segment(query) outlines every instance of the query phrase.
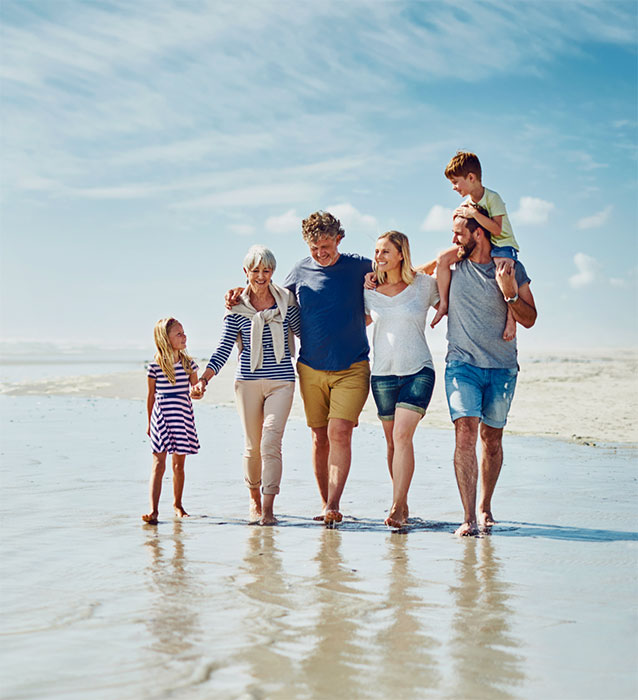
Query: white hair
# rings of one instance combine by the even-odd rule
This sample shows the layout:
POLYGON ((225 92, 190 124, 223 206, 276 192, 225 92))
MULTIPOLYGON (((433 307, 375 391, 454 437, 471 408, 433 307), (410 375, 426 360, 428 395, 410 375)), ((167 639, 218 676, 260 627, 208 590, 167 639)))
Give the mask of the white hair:
POLYGON ((252 246, 247 252, 243 262, 243 267, 247 270, 251 270, 261 264, 265 267, 270 269, 274 272, 276 268, 276 260, 274 254, 269 249, 262 245, 257 244, 252 246))

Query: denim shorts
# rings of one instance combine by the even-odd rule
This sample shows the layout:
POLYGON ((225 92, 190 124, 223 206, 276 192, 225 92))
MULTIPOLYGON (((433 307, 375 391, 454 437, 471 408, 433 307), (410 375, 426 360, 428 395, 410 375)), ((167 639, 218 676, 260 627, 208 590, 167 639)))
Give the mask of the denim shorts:
POLYGON ((479 417, 482 422, 491 427, 499 429, 506 425, 508 413, 514 394, 519 369, 496 368, 492 369, 479 368, 460 361, 453 361, 446 364, 445 385, 451 420, 455 421, 461 417, 479 417))
POLYGON ((497 257, 504 258, 508 258, 517 261, 518 259, 518 252, 514 247, 510 246, 495 246, 493 245, 491 249, 491 257, 493 258, 497 257))
POLYGON ((378 412, 378 417, 383 421, 394 421, 396 407, 400 407, 415 411, 423 416, 430 402, 435 382, 435 373, 431 368, 426 366, 417 373, 405 376, 389 375, 371 375, 371 388, 378 412))

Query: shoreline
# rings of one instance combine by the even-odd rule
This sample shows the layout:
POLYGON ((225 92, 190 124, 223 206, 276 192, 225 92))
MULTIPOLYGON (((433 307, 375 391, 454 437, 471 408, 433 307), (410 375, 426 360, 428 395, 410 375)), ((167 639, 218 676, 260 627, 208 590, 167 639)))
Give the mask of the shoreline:
MULTIPOLYGON (((617 353, 529 355, 521 359, 522 366, 505 434, 549 438, 569 443, 600 447, 638 448, 638 364, 638 352, 617 353)), ((139 370, 58 377, 21 382, 0 382, 0 394, 10 396, 72 396, 86 398, 115 398, 142 401, 146 400, 146 377, 142 362, 139 370)), ((422 424, 431 429, 452 430, 446 403, 443 378, 445 366, 442 357, 435 357, 436 382, 431 404, 422 424)), ((202 404, 234 407, 234 374, 236 363, 233 359, 212 382, 202 404)), ((379 424, 371 394, 361 414, 360 423, 379 424)), ((304 418, 302 401, 297 389, 290 417, 304 418)), ((198 358, 201 367, 206 365, 198 358)))

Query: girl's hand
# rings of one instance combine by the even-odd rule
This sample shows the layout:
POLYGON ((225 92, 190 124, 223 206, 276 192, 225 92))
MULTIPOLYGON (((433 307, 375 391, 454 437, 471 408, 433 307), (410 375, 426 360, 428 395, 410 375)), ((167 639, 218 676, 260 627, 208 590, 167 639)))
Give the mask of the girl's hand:
POLYGON ((206 388, 206 383, 200 381, 191 387, 190 392, 190 397, 196 400, 202 398, 205 392, 206 388))
POLYGON ((146 434, 150 437, 151 432, 150 423, 149 424, 147 428, 146 434))

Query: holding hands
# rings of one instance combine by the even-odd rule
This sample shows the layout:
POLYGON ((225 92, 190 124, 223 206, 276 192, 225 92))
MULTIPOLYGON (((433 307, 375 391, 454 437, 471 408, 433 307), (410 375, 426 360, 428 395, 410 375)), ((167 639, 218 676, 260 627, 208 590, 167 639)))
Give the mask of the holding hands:
POLYGON ((208 382, 204 379, 200 379, 197 383, 191 386, 190 391, 190 397, 195 400, 203 398, 206 388, 208 382))

